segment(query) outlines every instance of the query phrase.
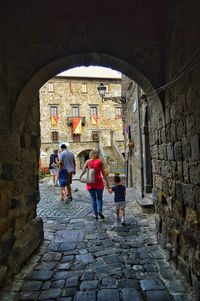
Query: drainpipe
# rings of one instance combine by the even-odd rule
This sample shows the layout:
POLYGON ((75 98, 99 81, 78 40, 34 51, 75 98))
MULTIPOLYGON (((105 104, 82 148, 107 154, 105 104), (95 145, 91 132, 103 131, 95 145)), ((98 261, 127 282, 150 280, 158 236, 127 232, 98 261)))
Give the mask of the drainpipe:
POLYGON ((144 171, 143 154, 143 148, 142 139, 141 126, 140 109, 140 98, 141 94, 140 93, 140 89, 138 85, 136 85, 137 89, 137 106, 138 124, 138 128, 139 146, 139 159, 140 165, 141 183, 141 197, 144 197, 144 171))

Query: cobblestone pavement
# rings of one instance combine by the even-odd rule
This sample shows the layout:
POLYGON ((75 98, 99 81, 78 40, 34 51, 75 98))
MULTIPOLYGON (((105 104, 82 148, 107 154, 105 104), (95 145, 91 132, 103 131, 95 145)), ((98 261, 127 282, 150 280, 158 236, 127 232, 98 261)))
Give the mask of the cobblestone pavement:
POLYGON ((74 200, 67 204, 60 204, 60 189, 48 187, 45 183, 40 185, 41 200, 38 206, 38 214, 43 218, 44 224, 45 240, 26 265, 16 277, 11 285, 3 288, 0 298, 1 301, 29 300, 88 301, 168 301, 172 300, 179 301, 190 301, 194 300, 189 288, 179 274, 167 260, 167 253, 155 242, 153 214, 143 214, 133 198, 131 189, 127 189, 126 225, 123 226, 115 221, 113 201, 113 196, 104 192, 104 208, 105 220, 93 221, 89 197, 82 184, 73 181, 73 191, 74 200))

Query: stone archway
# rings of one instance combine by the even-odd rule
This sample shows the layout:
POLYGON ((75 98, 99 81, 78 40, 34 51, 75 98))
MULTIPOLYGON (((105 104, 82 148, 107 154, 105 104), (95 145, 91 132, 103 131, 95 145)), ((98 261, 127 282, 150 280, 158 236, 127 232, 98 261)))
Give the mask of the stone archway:
MULTIPOLYGON (((84 53, 82 54, 76 54, 67 56, 52 62, 47 65, 43 68, 38 71, 25 86, 20 93, 16 102, 12 115, 12 127, 15 131, 21 127, 29 106, 34 99, 40 87, 52 77, 57 74, 65 70, 82 65, 86 66, 91 65, 109 67, 121 72, 132 79, 138 83, 145 92, 154 91, 154 89, 152 85, 142 72, 130 64, 118 58, 114 57, 110 55, 98 53, 84 53)), ((159 104, 160 102, 159 98, 155 95, 154 102, 155 107, 155 100, 159 104)), ((164 125, 164 119, 162 119, 163 123, 164 125)), ((158 105, 159 108, 161 105, 158 105)))
MULTIPOLYGON (((17 210, 18 197, 26 204, 25 209, 21 211, 20 216, 24 219, 19 221, 19 228, 16 233, 12 242, 9 246, 5 260, 5 266, 9 266, 9 272, 14 272, 18 271, 24 262, 39 245, 43 238, 43 233, 42 220, 36 216, 36 206, 39 199, 39 193, 37 169, 39 161, 40 138, 39 117, 39 99, 38 92, 40 87, 50 78, 56 74, 66 69, 81 65, 96 65, 113 68, 120 71, 139 83, 145 92, 153 89, 151 83, 142 73, 130 64, 120 59, 107 54, 91 53, 71 55, 54 61, 38 71, 30 80, 21 91, 17 99, 12 115, 12 134, 15 138, 13 141, 16 151, 19 153, 17 162, 13 160, 13 166, 9 165, 4 166, 4 174, 10 173, 7 169, 12 168, 11 173, 15 173, 17 179, 15 182, 16 188, 12 191, 10 188, 10 199, 12 199, 13 210, 17 210), (32 238, 27 234, 31 232, 33 233, 32 238), (23 231, 27 235, 20 236, 23 231)), ((161 120, 164 127, 164 121, 161 102, 158 97, 154 99, 153 109, 157 103, 156 110, 153 111, 155 120, 161 120)), ((13 221, 18 223, 18 216, 14 214, 13 221)), ((7 272, 7 268, 5 268, 5 273, 7 272)))

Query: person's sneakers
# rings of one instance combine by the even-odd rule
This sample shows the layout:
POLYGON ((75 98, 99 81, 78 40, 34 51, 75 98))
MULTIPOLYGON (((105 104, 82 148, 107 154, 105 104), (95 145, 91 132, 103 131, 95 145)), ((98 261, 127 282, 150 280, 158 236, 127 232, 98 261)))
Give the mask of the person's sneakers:
POLYGON ((105 218, 103 214, 101 213, 99 213, 99 217, 102 219, 104 219, 105 218))
POLYGON ((98 215, 93 215, 93 218, 96 220, 98 220, 98 215))
POLYGON ((120 222, 120 217, 117 215, 115 215, 117 223, 118 222, 120 222))
POLYGON ((124 227, 125 225, 125 218, 126 217, 122 216, 121 223, 124 227))

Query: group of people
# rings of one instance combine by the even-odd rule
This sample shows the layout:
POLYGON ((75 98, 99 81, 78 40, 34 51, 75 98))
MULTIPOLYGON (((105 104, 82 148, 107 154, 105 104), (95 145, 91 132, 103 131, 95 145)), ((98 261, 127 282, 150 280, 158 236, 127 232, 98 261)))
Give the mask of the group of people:
POLYGON ((126 190, 125 186, 121 184, 121 180, 119 176, 115 174, 114 181, 115 186, 110 187, 104 165, 102 161, 99 157, 99 152, 96 150, 92 150, 90 153, 90 159, 86 161, 81 174, 80 179, 89 167, 95 169, 95 183, 86 184, 86 188, 91 196, 92 205, 94 216, 93 216, 96 221, 99 217, 103 220, 105 218, 102 212, 103 210, 103 198, 104 183, 110 194, 114 192, 114 198, 116 209, 116 217, 117 221, 120 221, 120 216, 122 225, 125 225, 125 202, 126 190))
POLYGON ((53 184, 54 186, 58 186, 58 182, 59 180, 59 185, 61 188, 61 201, 64 203, 70 201, 72 201, 72 191, 71 186, 73 173, 74 175, 76 171, 76 166, 74 154, 68 150, 66 145, 62 143, 61 147, 61 151, 59 155, 58 153, 58 149, 54 149, 54 151, 52 155, 51 153, 49 165, 49 170, 52 176, 53 180, 53 184))
MULTIPOLYGON (((83 169, 80 175, 80 180, 88 168, 92 168, 95 169, 95 183, 86 184, 86 189, 90 194, 93 211, 94 215, 93 216, 96 221, 99 218, 104 219, 103 210, 103 194, 104 186, 106 187, 109 193, 114 193, 114 200, 116 208, 116 217, 117 221, 121 221, 121 225, 125 225, 125 202, 126 190, 125 186, 121 184, 121 180, 119 176, 115 174, 114 181, 114 186, 110 187, 109 183, 103 162, 99 157, 99 152, 96 150, 92 150, 90 153, 90 159, 85 162, 83 169)), ((56 187, 58 180, 61 188, 61 201, 66 202, 72 199, 72 192, 71 188, 72 178, 76 171, 76 166, 75 161, 74 154, 68 150, 65 144, 61 144, 61 152, 58 156, 58 151, 56 148, 53 153, 50 157, 50 167, 49 165, 50 172, 53 177, 54 184, 56 187)))

